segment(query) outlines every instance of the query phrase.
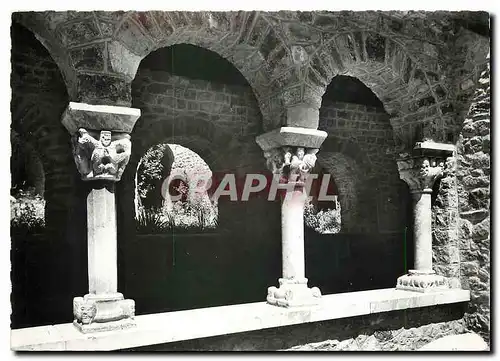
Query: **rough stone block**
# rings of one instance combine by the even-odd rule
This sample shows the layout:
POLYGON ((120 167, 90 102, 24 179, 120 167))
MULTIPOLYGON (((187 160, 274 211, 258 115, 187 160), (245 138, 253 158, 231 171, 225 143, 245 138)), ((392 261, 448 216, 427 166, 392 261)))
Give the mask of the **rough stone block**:
POLYGON ((489 237, 490 233, 490 218, 488 217, 479 223, 475 225, 474 225, 472 233, 472 239, 478 241, 476 240, 481 240, 486 239, 489 237))
POLYGON ((104 71, 104 55, 105 43, 98 43, 88 47, 75 49, 70 52, 71 57, 75 68, 81 70, 104 71))

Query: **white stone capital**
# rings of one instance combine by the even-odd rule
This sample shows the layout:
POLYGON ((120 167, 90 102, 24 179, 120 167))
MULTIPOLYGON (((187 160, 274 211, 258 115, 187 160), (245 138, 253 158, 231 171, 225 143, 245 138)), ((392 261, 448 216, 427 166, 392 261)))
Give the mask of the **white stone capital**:
POLYGON ((435 159, 432 159, 422 156, 411 158, 397 160, 400 178, 407 183, 412 193, 428 193, 432 192, 432 188, 435 181, 441 177, 443 173, 444 166, 444 162, 437 163, 435 159))
POLYGON ((286 179, 287 182, 293 182, 304 183, 307 177, 314 166, 317 159, 316 154, 320 149, 299 147, 285 146, 271 149, 264 152, 268 169, 274 174, 278 175, 282 178, 286 179))
POLYGON ((93 105, 84 103, 70 102, 62 116, 62 123, 71 135, 75 134, 80 128, 99 131, 102 130, 108 130, 113 132, 126 133, 131 133, 134 126, 141 114, 140 109, 126 107, 103 105, 93 105))
POLYGON ((446 158, 453 154, 455 147, 449 144, 437 143, 427 141, 417 143, 414 148, 412 154, 401 154, 397 162, 400 178, 407 183, 412 193, 431 193, 434 184, 436 180, 442 177, 445 166, 446 158))
POLYGON ((89 131, 81 127, 76 134, 72 137, 72 146, 74 158, 77 168, 81 175, 83 180, 87 181, 92 180, 98 180, 119 181, 130 158, 131 152, 131 146, 130 135, 123 133, 114 134, 110 131, 104 129, 99 132, 93 131, 89 131))
POLYGON ((321 145, 327 136, 326 132, 315 129, 296 127, 282 127, 260 135, 256 137, 256 141, 263 151, 265 152, 275 148, 286 146, 295 147, 299 147, 315 149, 319 149, 321 145))
POLYGON ((130 157, 131 151, 130 133, 141 114, 139 109, 125 107, 102 105, 93 105, 82 103, 70 102, 62 116, 62 122, 72 137, 72 145, 75 162, 83 180, 100 180, 119 181, 130 157))

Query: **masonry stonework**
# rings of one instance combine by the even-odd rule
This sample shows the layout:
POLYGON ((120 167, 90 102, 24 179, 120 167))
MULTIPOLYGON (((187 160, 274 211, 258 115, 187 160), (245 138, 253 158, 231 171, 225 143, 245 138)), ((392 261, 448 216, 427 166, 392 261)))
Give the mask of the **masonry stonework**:
POLYGON ((470 109, 464 121, 459 142, 457 178, 458 182, 458 204, 459 214, 457 231, 460 262, 460 267, 457 271, 462 287, 471 290, 471 300, 465 316, 466 324, 469 329, 480 333, 486 340, 490 339, 490 247, 491 238, 490 227, 490 176, 491 172, 490 153, 491 149, 490 110, 490 71, 489 65, 482 72, 470 109))
MULTIPOLYGON (((214 174, 270 174, 265 157, 280 148, 317 157, 316 168, 331 173, 339 194, 344 237, 397 235, 404 244, 405 273, 412 265, 412 232, 410 188, 399 178, 397 159, 402 154, 410 154, 421 141, 457 147, 445 161, 442 178, 434 184, 428 220, 432 219, 432 249, 424 257, 437 275, 446 277, 447 287, 469 289, 471 302, 383 313, 321 323, 315 323, 169 345, 167 349, 268 350, 414 350, 443 335, 476 332, 490 343, 490 162, 491 140, 490 121, 489 14, 485 12, 398 12, 258 11, 196 12, 130 11, 59 12, 15 12, 12 17, 11 131, 37 153, 44 173, 43 195, 46 202, 44 243, 13 240, 13 278, 23 285, 13 284, 13 328, 70 321, 72 297, 88 292, 87 275, 95 274, 86 243, 102 244, 90 236, 96 226, 88 216, 88 197, 96 190, 82 180, 72 157, 71 137, 84 130, 70 129, 69 135, 61 122, 64 111, 76 103, 94 109, 107 105, 119 113, 134 111, 141 117, 124 132, 125 121, 107 125, 113 129, 101 129, 95 112, 89 114, 87 132, 127 138, 126 167, 109 192, 109 210, 117 206, 108 223, 116 222, 112 242, 105 243, 113 249, 112 293, 133 288, 127 284, 127 249, 135 241, 134 202, 136 169, 145 151, 158 144, 177 144, 198 153, 214 174), (185 43, 215 53, 244 77, 245 84, 236 85, 226 80, 206 80, 149 67, 147 60, 153 52, 185 43), (369 90, 340 86, 329 99, 327 88, 341 78, 353 78, 369 90), (262 136, 284 143, 267 148, 262 136)), ((290 241, 282 244, 294 258, 261 271, 275 281, 281 265, 284 276, 291 264, 301 272, 290 276, 290 284, 304 283, 304 231, 299 220, 303 204, 293 208, 294 218, 282 207, 283 222, 280 230, 278 203, 255 202, 221 204, 218 220, 236 240, 244 229, 254 231, 260 245, 276 247, 261 258, 269 260, 279 253, 280 232, 290 241)), ((108 157, 106 146, 99 148, 104 158, 108 157)), ((268 284, 261 287, 264 301, 268 284)), ((224 264, 238 267, 231 258, 224 264)))

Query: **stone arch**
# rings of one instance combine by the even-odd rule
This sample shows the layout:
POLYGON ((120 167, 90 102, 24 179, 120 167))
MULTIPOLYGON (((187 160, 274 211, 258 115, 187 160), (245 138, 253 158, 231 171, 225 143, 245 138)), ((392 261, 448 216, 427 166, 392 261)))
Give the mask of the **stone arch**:
POLYGON ((373 166, 366 153, 356 144, 348 140, 335 138, 334 135, 329 134, 321 146, 321 150, 318 154, 318 156, 324 152, 333 153, 340 153, 350 158, 366 173, 373 172, 373 166))
MULTIPOLYGON (((141 158, 136 170, 135 179, 135 202, 136 216, 141 205, 146 209, 157 208, 161 208, 170 212, 174 211, 174 204, 171 198, 172 185, 175 184, 175 180, 179 180, 184 183, 188 190, 199 177, 212 177, 212 171, 208 164, 198 153, 187 147, 170 142, 167 140, 150 148, 141 158), (161 174, 158 173, 146 175, 145 168, 141 167, 144 157, 148 152, 151 157, 148 160, 154 162, 148 166, 150 170, 157 170, 161 169, 161 174), (139 188, 139 182, 142 182, 142 193, 139 188), (169 179, 169 183, 164 182, 169 179)), ((206 206, 211 203, 207 192, 197 193, 188 192, 183 195, 183 203, 196 204, 201 205, 200 201, 206 206)))
POLYGON ((66 86, 67 92, 72 99, 75 97, 77 89, 77 74, 72 64, 71 58, 69 54, 66 50, 63 44, 51 30, 53 27, 47 23, 48 19, 44 17, 44 13, 32 12, 19 12, 12 15, 12 26, 19 24, 31 32, 41 45, 46 49, 52 60, 57 66, 61 74, 66 86))
POLYGON ((221 161, 224 150, 232 147, 233 141, 233 136, 209 121, 204 119, 196 119, 180 117, 172 119, 167 118, 164 122, 153 122, 153 125, 148 124, 148 119, 141 119, 140 127, 136 127, 132 134, 132 144, 134 148, 130 162, 132 164, 139 159, 145 151, 155 144, 166 143, 178 144, 191 149, 202 156, 212 169, 222 166, 221 161))
MULTIPOLYGON (((45 177, 44 197, 46 202, 45 208, 46 228, 48 232, 62 232, 61 222, 71 211, 73 201, 70 195, 74 192, 77 173, 72 154, 69 135, 59 120, 68 103, 67 88, 57 66, 45 46, 33 36, 32 41, 19 42, 26 33, 20 37, 13 32, 12 61, 12 74, 11 129, 19 134, 30 143, 38 154, 43 166, 45 177), (38 56, 30 60, 28 55, 34 53, 38 56), (38 59, 38 64, 32 63, 38 59)), ((17 28, 13 26, 13 31, 18 31, 32 33, 22 25, 17 28)))
POLYGON ((447 140, 453 142, 458 141, 458 135, 462 129, 464 119, 466 118, 474 99, 477 89, 481 87, 480 79, 490 72, 490 39, 462 28, 454 45, 454 54, 460 54, 462 58, 456 63, 461 65, 458 69, 454 69, 454 73, 449 76, 452 89, 454 89, 453 95, 453 100, 450 111, 453 115, 447 124, 447 140))
POLYGON ((339 193, 338 197, 341 207, 341 221, 342 223, 341 232, 347 232, 355 230, 359 224, 358 222, 359 218, 359 189, 363 179, 363 174, 360 168, 353 159, 341 153, 335 152, 320 152, 318 155, 318 163, 329 172, 333 177, 339 193))
POLYGON ((109 45, 111 49, 109 53, 111 66, 124 69, 123 73, 130 82, 134 78, 141 60, 153 51, 165 47, 182 43, 190 44, 207 49, 216 53, 230 62, 241 72, 251 86, 258 101, 266 129, 271 128, 285 114, 278 97, 272 96, 273 87, 269 85, 273 66, 287 54, 287 48, 281 44, 280 38, 275 32, 270 23, 257 11, 247 12, 162 12, 150 11, 148 12, 133 12, 125 13, 114 29, 113 40, 109 45), (124 54, 127 60, 127 64, 123 64, 123 60, 124 54))
POLYGON ((338 197, 341 207, 341 219, 342 225, 341 232, 358 232, 358 233, 376 230, 376 212, 374 210, 376 200, 374 196, 370 196, 369 189, 372 184, 372 175, 375 168, 370 160, 357 144, 346 140, 337 139, 329 135, 322 145, 321 150, 318 154, 318 163, 331 174, 339 192, 338 197))
POLYGON ((419 90, 418 85, 426 88, 419 91, 429 90, 431 78, 439 79, 439 75, 432 73, 430 69, 423 69, 416 57, 408 52, 403 43, 376 32, 368 31, 352 31, 334 35, 314 52, 311 58, 307 71, 306 79, 310 84, 318 87, 320 92, 324 93, 326 87, 334 76, 341 74, 358 78, 370 88, 383 103, 387 113, 394 115, 398 113, 400 108, 404 108, 407 99, 411 99, 413 92, 419 90), (418 83, 410 87, 411 83, 418 83))
MULTIPOLYGON (((301 97, 286 97, 309 104, 318 110, 321 104, 321 98, 332 78, 337 75, 348 75, 359 79, 371 89, 382 102, 386 111, 391 116, 391 123, 394 129, 394 138, 397 146, 408 146, 412 145, 421 124, 434 122, 444 123, 443 107, 449 104, 448 89, 443 81, 437 58, 432 58, 424 64, 414 52, 408 51, 403 41, 372 31, 353 30, 348 32, 338 33, 330 37, 312 53, 304 69, 304 80, 296 86, 301 86, 301 97)), ((424 42, 422 46, 430 51, 436 51, 433 45, 424 42)))

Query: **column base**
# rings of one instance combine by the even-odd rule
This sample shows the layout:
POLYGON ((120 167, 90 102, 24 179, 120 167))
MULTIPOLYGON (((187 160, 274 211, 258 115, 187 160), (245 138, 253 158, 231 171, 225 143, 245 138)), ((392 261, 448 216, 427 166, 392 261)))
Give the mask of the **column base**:
POLYGON ((397 282, 396 289, 427 293, 428 292, 438 291, 449 288, 445 277, 443 276, 436 275, 434 271, 427 271, 409 270, 408 274, 402 276, 398 278, 397 282))
POLYGON ((287 308, 292 307, 311 306, 318 305, 321 297, 321 293, 318 287, 313 287, 311 288, 307 287, 307 278, 297 279, 289 279, 279 278, 279 288, 273 286, 268 288, 267 303, 273 305, 287 308))
POLYGON ((129 299, 125 299, 121 293, 109 293, 105 294, 88 294, 83 297, 75 297, 73 300, 74 325, 83 333, 117 330, 128 328, 135 326, 135 302, 129 299))

